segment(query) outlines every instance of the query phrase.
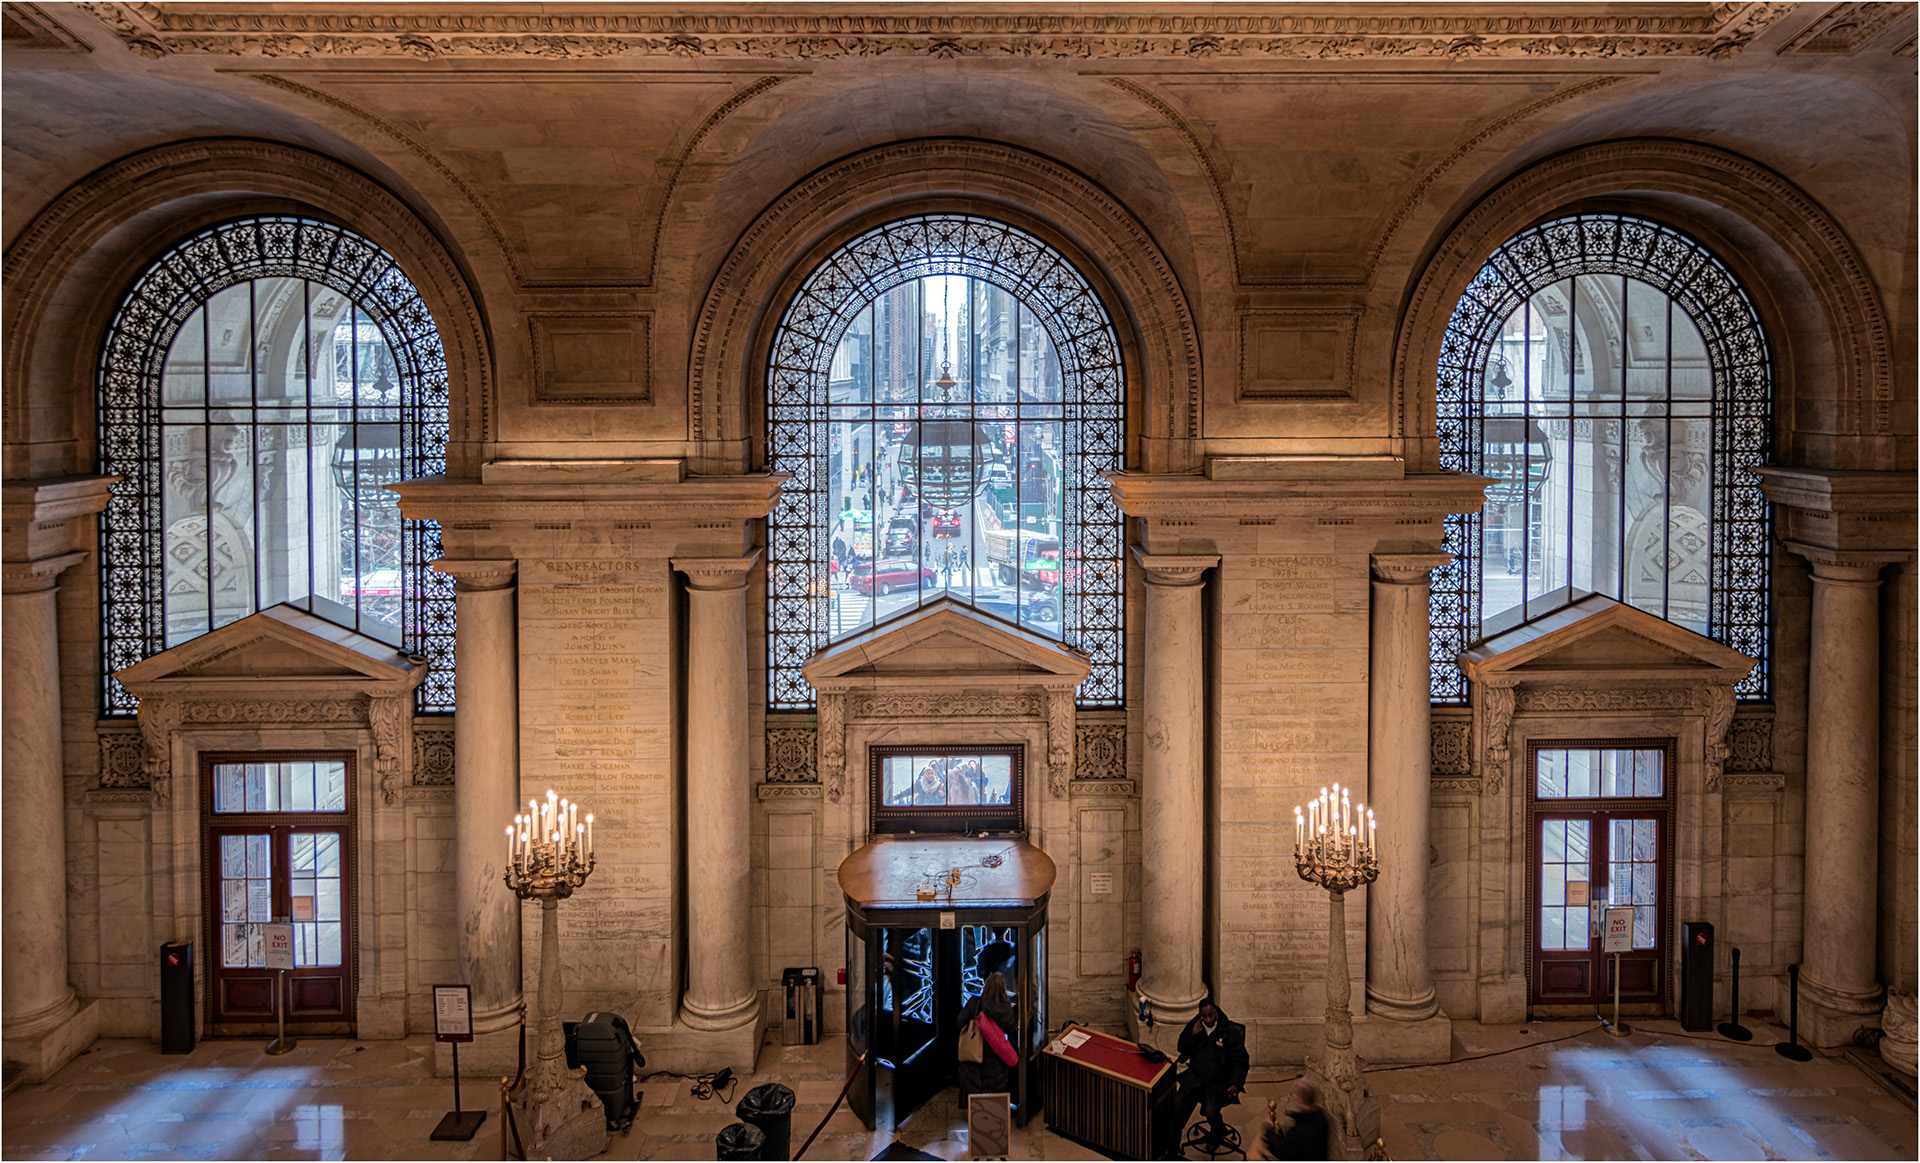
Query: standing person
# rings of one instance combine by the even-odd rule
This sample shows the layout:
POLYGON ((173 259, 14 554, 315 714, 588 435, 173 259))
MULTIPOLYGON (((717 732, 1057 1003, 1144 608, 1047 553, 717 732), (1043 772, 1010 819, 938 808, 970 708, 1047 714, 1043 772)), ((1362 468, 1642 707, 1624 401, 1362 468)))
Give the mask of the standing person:
POLYGON ((1009 989, 1004 975, 996 969, 983 980, 981 993, 967 1003, 961 1012, 956 1028, 963 1028, 970 1023, 978 1022, 984 1044, 981 1062, 958 1062, 957 1070, 962 1106, 970 1094, 1008 1092, 1011 1067, 1018 1062, 1018 1053, 1013 1048, 1007 1034, 1017 1029, 1017 1018, 1009 997, 1009 989))
POLYGON ((1208 1146, 1224 1144, 1226 1127, 1221 1111, 1224 1106, 1238 1103, 1250 1065, 1243 1025, 1230 1021, 1209 997, 1201 1002, 1196 1017, 1183 1028, 1178 1041, 1178 1053, 1188 1068, 1180 1077, 1174 1104, 1175 1125, 1183 1129, 1196 1104, 1200 1106, 1209 1125, 1208 1146))
POLYGON ((1269 1160, 1324 1160, 1328 1157, 1329 1123, 1325 1113, 1317 1105, 1317 1087, 1301 1078, 1292 1086, 1286 1114, 1263 1121, 1259 1145, 1260 1157, 1269 1160))

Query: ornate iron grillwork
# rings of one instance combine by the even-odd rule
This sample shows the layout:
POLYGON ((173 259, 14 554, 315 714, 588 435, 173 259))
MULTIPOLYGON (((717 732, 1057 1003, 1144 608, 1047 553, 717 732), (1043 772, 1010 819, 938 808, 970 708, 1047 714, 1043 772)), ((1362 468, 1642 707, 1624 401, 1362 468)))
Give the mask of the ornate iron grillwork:
POLYGON ((1526 557, 1497 565, 1503 583, 1518 573, 1520 602, 1505 625, 1488 625, 1488 513, 1539 512, 1530 499, 1549 470, 1534 444, 1550 450, 1564 431, 1568 462, 1578 461, 1575 439, 1585 439, 1587 463, 1575 465, 1592 488, 1618 487, 1616 576, 1584 587, 1676 619, 1760 661, 1735 689, 1743 700, 1765 700, 1770 690, 1770 516, 1753 470, 1765 462, 1770 440, 1773 372, 1758 313, 1730 270, 1695 240, 1663 224, 1630 216, 1589 214, 1562 218, 1525 230, 1497 250, 1468 285, 1444 336, 1436 377, 1436 423, 1442 468, 1500 477, 1481 512, 1448 517, 1444 545, 1454 560, 1434 574, 1430 613, 1431 696, 1436 703, 1465 703, 1468 685, 1456 661, 1460 651, 1491 633, 1550 612, 1552 592, 1527 601, 1537 553, 1575 553, 1565 542, 1542 549, 1528 521, 1520 538, 1526 557), (1662 510, 1642 513, 1639 527, 1657 553, 1663 587, 1658 597, 1636 592, 1628 579, 1628 461, 1637 429, 1644 463, 1665 458, 1662 510), (1684 620, 1674 613, 1671 569, 1691 552, 1704 559, 1707 600, 1684 620), (1666 343, 1661 392, 1629 383, 1634 343, 1666 343), (1706 477, 1710 506, 1705 517, 1673 500, 1682 474, 1706 477), (1711 383, 1686 386, 1689 370, 1674 358, 1676 345, 1697 337, 1711 383), (1641 298, 1645 335, 1630 327, 1631 309, 1612 316, 1592 301, 1617 293, 1621 305, 1641 298), (1532 376, 1550 363, 1565 367, 1565 384, 1532 376), (1664 329, 1643 288, 1666 296, 1664 329), (1711 447, 1688 450, 1685 435, 1709 430, 1711 447), (1602 369, 1619 371, 1618 393, 1601 381, 1602 369), (1556 304, 1566 316, 1564 327, 1550 317, 1556 304))
MULTIPOLYGON (((420 294, 390 254, 348 229, 292 217, 256 217, 217 225, 180 242, 145 271, 123 299, 104 345, 99 368, 98 409, 101 472, 121 476, 101 517, 102 706, 105 716, 132 715, 137 702, 112 673, 167 647, 167 564, 168 540, 163 500, 169 487, 197 486, 208 498, 206 545, 212 546, 216 488, 240 487, 260 511, 262 478, 294 461, 278 455, 318 447, 311 441, 320 430, 378 433, 340 445, 323 471, 309 471, 306 489, 336 488, 351 499, 354 526, 333 539, 358 555, 363 509, 391 499, 380 487, 400 478, 443 473, 448 429, 447 369, 437 329, 420 294), (212 383, 214 342, 203 324, 221 293, 246 296, 246 333, 228 345, 241 354, 246 393, 216 396, 212 383), (168 395, 169 362, 186 323, 200 318, 200 400, 182 409, 168 395), (314 395, 315 361, 331 350, 350 386, 347 402, 314 395), (206 451, 198 464, 176 465, 172 482, 164 435, 206 451), (315 320, 337 320, 323 325, 348 336, 347 351, 318 342, 315 320), (306 380, 304 399, 274 393, 272 367, 286 384, 306 380), (338 314, 314 311, 316 296, 344 297, 338 314), (272 349, 259 338, 269 327, 292 340, 272 349)), ((425 713, 453 711, 454 607, 452 579, 426 567, 441 554, 438 523, 394 518, 381 528, 398 538, 398 577, 370 580, 357 573, 349 612, 357 622, 376 589, 397 588, 399 631, 405 649, 427 655, 430 672, 416 694, 417 709, 425 713)), ((212 598, 215 566, 209 553, 206 630, 258 609, 261 587, 256 576, 237 583, 236 605, 223 611, 212 598)), ((307 528, 309 581, 316 531, 307 528)), ((261 551, 256 543, 249 566, 258 571, 261 551)))
MULTIPOLYGON (((769 707, 811 708, 815 694, 800 674, 803 663, 834 639, 886 620, 874 596, 907 586, 929 598, 942 592, 991 610, 982 593, 1007 596, 1007 616, 1061 639, 1093 660, 1077 696, 1083 706, 1123 705, 1123 627, 1122 518, 1102 472, 1123 467, 1123 372, 1119 346, 1106 312, 1085 279, 1051 246, 1013 226, 972 215, 928 215, 887 224, 848 241, 809 276, 786 311, 772 345, 767 378, 768 467, 791 475, 769 520, 769 707), (958 557, 958 588, 940 550, 925 548, 930 524, 890 545, 890 530, 871 526, 886 509, 869 504, 867 529, 830 507, 832 494, 845 495, 849 450, 836 445, 835 422, 868 424, 868 452, 876 452, 881 424, 909 427, 918 467, 906 488, 935 520, 959 513, 974 547, 958 557), (873 321, 887 310, 932 319, 923 298, 950 288, 969 305, 958 313, 976 321, 997 294, 1018 305, 1017 318, 985 341, 1047 348, 1058 378, 1049 391, 1037 391, 1020 370, 1012 387, 972 377, 991 362, 980 325, 968 323, 944 349, 923 336, 911 344, 874 339, 873 321), (993 487, 987 462, 1004 454, 982 432, 1017 432, 1006 448, 1014 533, 997 539, 1014 559, 988 566, 978 490, 993 487), (850 404, 843 339, 863 326, 865 359, 915 362, 905 394, 883 393, 869 368, 865 398, 850 404), (1048 495, 1053 517, 1044 522, 1022 507, 1024 480, 1014 480, 1031 457, 1041 457, 1057 481, 1048 495), (964 473, 930 468, 935 429, 967 434, 964 473), (897 577, 880 575, 880 559, 903 554, 911 568, 897 577), (856 559, 870 571, 866 579, 842 577, 838 565, 856 559), (1051 426, 1046 443, 1026 441, 1039 425, 1051 426), (863 556, 843 546, 863 536, 869 541, 863 556), (1025 588, 1028 571, 1049 589, 1025 588), (1036 521, 1025 537, 1019 524, 1030 517, 1036 521), (868 593, 849 597, 864 579, 868 593)), ((875 464, 896 504, 905 466, 875 464)))

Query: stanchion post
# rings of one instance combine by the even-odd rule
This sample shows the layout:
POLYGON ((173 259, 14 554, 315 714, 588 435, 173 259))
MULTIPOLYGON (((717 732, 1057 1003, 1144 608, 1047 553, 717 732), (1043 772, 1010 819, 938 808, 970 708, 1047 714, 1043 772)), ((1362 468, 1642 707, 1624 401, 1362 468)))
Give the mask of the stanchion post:
POLYGON ((1752 1040, 1752 1032, 1740 1022, 1741 1013, 1739 1001, 1739 987, 1741 951, 1736 947, 1731 949, 1731 1004, 1732 1008, 1729 1021, 1718 1026, 1718 1032, 1730 1039, 1742 1042, 1752 1040))
POLYGON ((1775 1049, 1778 1054, 1791 1060, 1803 1062, 1811 1059, 1812 1055, 1810 1050, 1797 1044, 1798 983, 1800 966, 1797 962, 1788 966, 1790 985, 1790 1036, 1788 1042, 1776 1043, 1775 1049))

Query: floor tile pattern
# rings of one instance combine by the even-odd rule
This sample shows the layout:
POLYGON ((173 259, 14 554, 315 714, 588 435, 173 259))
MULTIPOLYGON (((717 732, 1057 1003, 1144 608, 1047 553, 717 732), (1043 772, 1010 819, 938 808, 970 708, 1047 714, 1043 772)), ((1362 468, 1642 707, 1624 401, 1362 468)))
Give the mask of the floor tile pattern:
MULTIPOLYGON (((1616 1040, 1590 1023, 1550 1022, 1507 1028, 1457 1022, 1453 1063, 1370 1071, 1388 1153, 1394 1159, 1866 1160, 1920 1158, 1920 1137, 1910 1092, 1843 1057, 1792 1063, 1771 1050, 1785 1032, 1762 1026, 1751 1044, 1682 1033, 1674 1023, 1653 1021, 1616 1040)), ((496 1111, 470 1143, 433 1142, 427 1137, 452 1104, 451 1083, 429 1074, 429 1038, 388 1042, 304 1038, 289 1055, 268 1057, 262 1040, 202 1042, 189 1056, 164 1056, 145 1040, 104 1040, 44 1084, 19 1087, 0 1107, 0 1156, 8 1160, 489 1159, 501 1157, 496 1111)), ((713 1159, 715 1134, 735 1120, 731 1101, 761 1082, 778 1081, 794 1089, 793 1149, 825 1119, 844 1080, 842 1047, 831 1042, 817 1046, 764 1045, 757 1065, 718 1099, 697 1099, 686 1078, 650 1076, 633 1130, 612 1139, 608 1160, 713 1159)), ((940 1093, 895 1132, 869 1132, 844 1106, 822 1125, 807 1159, 966 1158, 966 1125, 953 1089, 940 1093)), ((1103 1156, 1046 1130, 1043 1115, 1015 1133, 1016 1158, 1089 1161, 1103 1156)), ((1270 1099, 1284 1096, 1295 1071, 1257 1070, 1231 1121, 1250 1130, 1270 1099)), ((492 1089, 475 1079, 462 1086, 470 1108, 492 1089)))

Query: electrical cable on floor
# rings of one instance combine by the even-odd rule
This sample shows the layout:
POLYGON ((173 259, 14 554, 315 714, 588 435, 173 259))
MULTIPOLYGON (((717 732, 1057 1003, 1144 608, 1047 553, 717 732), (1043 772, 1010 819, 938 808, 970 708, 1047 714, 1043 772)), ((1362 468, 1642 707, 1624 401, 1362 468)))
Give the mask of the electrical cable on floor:
POLYGON ((1572 1040, 1605 1028, 1603 1024, 1597 1024, 1563 1036, 1513 1047, 1449 1060, 1445 1062, 1422 1064, 1404 1064, 1369 1068, 1364 1072, 1369 1075, 1393 1071, 1430 1067, 1439 1067, 1480 1060, 1572 1040))

